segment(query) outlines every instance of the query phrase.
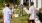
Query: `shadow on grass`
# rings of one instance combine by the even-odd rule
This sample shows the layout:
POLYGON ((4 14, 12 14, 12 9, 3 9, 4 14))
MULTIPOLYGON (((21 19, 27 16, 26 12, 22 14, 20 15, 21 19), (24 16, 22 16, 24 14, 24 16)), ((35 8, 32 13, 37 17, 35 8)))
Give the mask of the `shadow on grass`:
POLYGON ((0 23, 3 23, 2 20, 0 23))
POLYGON ((23 14, 23 16, 28 16, 28 14, 23 14))

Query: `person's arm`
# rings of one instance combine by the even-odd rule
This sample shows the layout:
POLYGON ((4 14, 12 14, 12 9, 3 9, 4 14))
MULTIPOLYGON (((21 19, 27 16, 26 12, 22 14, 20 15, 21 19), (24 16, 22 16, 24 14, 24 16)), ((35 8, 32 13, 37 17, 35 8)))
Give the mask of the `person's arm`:
POLYGON ((2 19, 3 21, 2 22, 4 23, 4 17, 3 19, 4 13, 2 13, 2 19))
POLYGON ((3 19, 4 15, 4 9, 2 12, 2 19, 3 21, 2 22, 4 23, 4 17, 3 19))
POLYGON ((12 12, 10 12, 10 17, 12 20, 12 17, 14 13, 14 6, 12 6, 12 12))
POLYGON ((12 17, 14 13, 14 6, 12 6, 12 17))
POLYGON ((4 14, 3 12, 2 15, 2 19, 4 15, 4 14))
POLYGON ((9 18, 10 16, 10 21, 12 18, 12 14, 10 14, 9 18))
POLYGON ((10 16, 10 20, 11 20, 14 13, 10 11, 9 12, 10 16))
POLYGON ((12 12, 10 15, 11 20, 14 13, 12 12))
POLYGON ((29 14, 29 18, 32 13, 32 9, 30 7, 29 11, 28 16, 29 14))

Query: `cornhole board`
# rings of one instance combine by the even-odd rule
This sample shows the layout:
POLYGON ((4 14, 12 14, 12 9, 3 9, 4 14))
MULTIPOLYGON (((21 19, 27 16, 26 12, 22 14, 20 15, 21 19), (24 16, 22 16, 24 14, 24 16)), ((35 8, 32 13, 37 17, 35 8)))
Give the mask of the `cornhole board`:
POLYGON ((19 14, 14 14, 14 17, 19 17, 19 14))

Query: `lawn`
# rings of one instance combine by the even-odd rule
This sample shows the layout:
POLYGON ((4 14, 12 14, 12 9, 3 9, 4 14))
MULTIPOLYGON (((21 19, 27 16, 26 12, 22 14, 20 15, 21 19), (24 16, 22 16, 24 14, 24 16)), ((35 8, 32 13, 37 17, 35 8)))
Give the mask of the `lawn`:
MULTIPOLYGON (((27 19, 28 19, 28 16, 25 11, 23 11, 23 16, 15 17, 12 18, 11 23, 28 23, 27 19)), ((15 14, 20 14, 19 11, 17 10, 14 11, 15 14)), ((0 23, 2 22, 2 19, 0 18, 0 23)), ((0 12, 0 13, 2 13, 0 12)), ((1 15, 1 14, 0 14, 1 15)))
MULTIPOLYGON (((25 11, 23 11, 23 16, 22 16, 15 18, 14 16, 11 22, 12 23, 28 23, 27 18, 28 20, 28 17, 25 11)), ((17 10, 13 13, 18 14, 19 14, 19 11, 17 10)))
POLYGON ((27 16, 21 16, 23 17, 20 17, 16 18, 14 16, 11 22, 12 23, 27 23, 27 16))

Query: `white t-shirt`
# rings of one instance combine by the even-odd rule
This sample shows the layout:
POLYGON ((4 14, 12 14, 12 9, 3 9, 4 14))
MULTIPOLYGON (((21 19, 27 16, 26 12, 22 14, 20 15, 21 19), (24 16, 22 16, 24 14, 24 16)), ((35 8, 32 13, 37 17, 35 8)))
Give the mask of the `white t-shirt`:
POLYGON ((7 7, 3 9, 2 13, 4 13, 4 18, 3 16, 4 20, 5 21, 10 21, 10 18, 11 10, 7 7))
POLYGON ((32 5, 29 9, 29 14, 31 14, 29 18, 30 20, 34 20, 35 18, 36 12, 36 8, 33 6, 32 5))

